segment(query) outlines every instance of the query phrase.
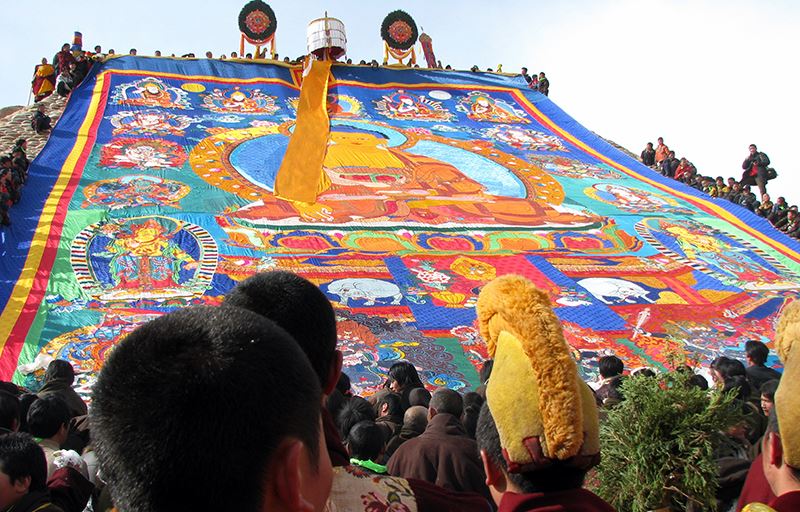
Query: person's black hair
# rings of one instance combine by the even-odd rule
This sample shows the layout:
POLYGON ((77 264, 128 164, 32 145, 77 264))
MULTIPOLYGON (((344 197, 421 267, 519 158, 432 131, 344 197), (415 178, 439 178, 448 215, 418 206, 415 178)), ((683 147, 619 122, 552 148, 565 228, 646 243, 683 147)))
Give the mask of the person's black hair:
POLYGON ((4 381, 0 381, 0 390, 11 394, 15 396, 20 396, 21 392, 19 387, 15 384, 11 382, 4 381))
POLYGON ((356 423, 350 430, 347 439, 347 447, 351 457, 361 460, 365 460, 376 461, 385 447, 384 435, 382 429, 373 421, 366 420, 356 423))
POLYGON ((356 396, 349 399, 343 406, 336 417, 336 423, 343 440, 347 439, 350 429, 356 424, 362 421, 373 421, 377 418, 374 409, 370 403, 361 397, 356 396))
POLYGON ((15 146, 17 146, 19 147, 28 141, 24 138, 20 138, 15 142, 15 146))
POLYGON ((0 391, 0 427, 9 430, 13 430, 15 425, 19 427, 20 409, 19 399, 10 393, 4 391, 0 391))
POLYGON ((0 470, 7 475, 9 480, 12 484, 26 477, 30 477, 29 492, 38 492, 46 490, 47 472, 47 462, 43 451, 30 434, 18 432, 15 432, 0 436, 0 470))
POLYGON ((691 385, 703 390, 709 390, 709 385, 707 379, 703 375, 695 374, 690 377, 688 381, 689 385, 691 385))
POLYGON ((763 383, 759 390, 759 394, 768 398, 769 400, 774 402, 774 395, 780 383, 780 381, 776 379, 772 379, 763 383))
POLYGON ((484 401, 483 397, 479 394, 474 392, 468 392, 463 397, 463 401, 464 407, 461 419, 467 433, 470 438, 475 439, 478 417, 484 401))
POLYGON ((737 376, 746 377, 746 369, 743 363, 740 360, 722 357, 716 368, 725 381, 726 380, 732 377, 737 376))
POLYGON ((152 320, 129 334, 108 357, 93 389, 91 432, 99 463, 115 505, 121 510, 257 510, 262 504, 263 478, 278 446, 290 437, 303 442, 315 470, 319 459, 321 388, 305 355, 288 333, 273 322, 253 312, 234 307, 188 307, 152 320))
POLYGON ((485 402, 481 409, 477 424, 476 439, 479 450, 485 450, 490 460, 504 471, 508 479, 525 494, 555 492, 581 488, 584 482, 586 471, 560 462, 555 462, 543 469, 524 473, 509 473, 507 463, 503 455, 503 451, 496 425, 488 406, 485 402))
POLYGON ((341 372, 338 381, 336 385, 336 389, 343 395, 347 396, 352 394, 351 389, 351 381, 349 377, 345 372, 341 372))
POLYGON ((412 363, 404 361, 394 363, 389 369, 387 382, 396 381, 402 390, 409 388, 424 387, 417 371, 412 363))
POLYGON ((377 401, 377 410, 380 412, 385 403, 388 407, 386 415, 391 416, 402 416, 404 411, 401 405, 401 396, 395 393, 386 393, 377 401))
POLYGON ((756 340, 748 340, 745 344, 745 351, 747 356, 756 366, 764 366, 769 356, 769 348, 763 343, 756 340))
POLYGON ((325 405, 328 411, 332 418, 336 418, 339 412, 349 398, 342 394, 338 389, 334 389, 326 398, 325 405))
POLYGON ((291 335, 309 359, 321 385, 325 386, 329 377, 331 366, 334 362, 337 341, 336 320, 332 305, 324 294, 316 285, 296 274, 285 271, 272 271, 257 274, 239 283, 225 298, 224 304, 235 306, 250 310, 275 322, 291 335))
POLYGON ((457 392, 448 388, 441 388, 433 392, 429 406, 430 409, 434 409, 438 413, 444 413, 453 415, 460 419, 463 412, 463 400, 460 394, 457 392))
POLYGON ((431 393, 423 387, 412 388, 408 394, 408 399, 409 407, 418 405, 427 408, 429 405, 431 397, 431 393))
POLYGON ((489 379, 492 372, 494 360, 489 358, 488 360, 484 361, 479 373, 479 377, 482 384, 486 384, 489 379))
POLYGON ((70 385, 74 382, 74 377, 75 377, 73 365, 67 361, 59 359, 54 359, 48 366, 44 378, 44 382, 47 383, 56 380, 61 380, 70 385))
POLYGON ((641 377, 654 377, 657 375, 656 374, 652 369, 648 368, 641 368, 632 372, 631 376, 634 377, 640 378, 641 377))
POLYGON ((620 375, 623 373, 624 365, 621 359, 613 355, 600 357, 598 364, 600 375, 604 378, 608 378, 620 375))
POLYGON ((724 379, 723 388, 723 392, 727 393, 729 392, 734 394, 739 401, 744 402, 750 397, 751 392, 751 388, 749 383, 745 377, 740 375, 734 375, 724 379))
POLYGON ((36 437, 44 439, 54 437, 63 425, 68 425, 72 416, 66 403, 59 395, 49 395, 42 398, 39 398, 32 403, 27 414, 27 429, 30 434, 36 437))
POLYGON ((33 393, 27 393, 19 396, 20 414, 20 421, 18 430, 24 432, 28 432, 27 415, 31 405, 38 399, 37 395, 33 393))
POLYGON ((464 407, 476 406, 479 410, 485 401, 483 396, 476 392, 469 392, 464 394, 462 398, 464 407))

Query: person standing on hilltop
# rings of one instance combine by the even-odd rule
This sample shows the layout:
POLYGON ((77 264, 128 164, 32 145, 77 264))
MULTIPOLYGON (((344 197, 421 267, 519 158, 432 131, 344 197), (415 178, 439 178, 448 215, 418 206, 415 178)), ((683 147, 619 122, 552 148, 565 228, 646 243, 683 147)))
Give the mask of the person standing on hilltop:
POLYGON ((32 83, 32 92, 35 98, 35 102, 40 101, 54 92, 56 76, 54 67, 48 63, 46 58, 42 58, 41 63, 35 67, 32 83))
POLYGON ((759 190, 762 195, 766 194, 767 172, 767 166, 771 163, 769 158, 764 152, 759 152, 755 144, 749 145, 749 155, 744 161, 742 167, 744 171, 742 178, 742 183, 752 185, 754 184, 758 186, 759 190))
POLYGON ((549 81, 546 77, 544 72, 540 72, 538 79, 538 91, 546 96, 550 95, 549 94, 549 81))
POLYGON ((669 147, 665 145, 662 137, 658 137, 657 141, 658 144, 655 150, 655 162, 659 164, 669 156, 670 152, 669 147))
POLYGON ((653 166, 655 163, 655 151, 652 142, 648 142, 645 149, 641 152, 641 159, 644 164, 649 167, 653 166))
POLYGON ((70 45, 66 42, 62 47, 60 52, 57 53, 53 58, 52 64, 57 74, 60 74, 65 71, 69 69, 69 65, 75 62, 75 58, 70 51, 70 45))

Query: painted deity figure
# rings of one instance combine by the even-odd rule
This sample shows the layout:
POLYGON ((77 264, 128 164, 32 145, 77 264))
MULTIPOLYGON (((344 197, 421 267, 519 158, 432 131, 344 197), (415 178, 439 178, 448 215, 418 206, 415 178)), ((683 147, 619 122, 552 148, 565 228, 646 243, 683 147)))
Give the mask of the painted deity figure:
POLYGON ((585 226, 601 220, 593 216, 563 208, 557 209, 546 203, 523 197, 509 197, 488 194, 484 185, 466 175, 454 166, 430 157, 409 153, 396 148, 387 147, 387 141, 383 133, 340 126, 331 132, 331 141, 324 163, 324 170, 331 183, 330 187, 318 195, 316 203, 291 203, 269 197, 239 210, 233 215, 246 219, 267 219, 286 218, 289 214, 287 207, 294 209, 303 221, 340 223, 395 221, 439 225, 454 222, 459 223, 525 225, 560 225, 585 226))
POLYGON ((197 268, 198 262, 170 239, 163 226, 151 218, 141 224, 133 224, 128 231, 118 232, 114 240, 107 248, 107 255, 111 255, 110 272, 116 289, 150 291, 178 286, 180 282, 180 272, 184 269, 188 270, 197 268))
POLYGON ((474 91, 461 100, 457 108, 461 111, 467 114, 470 119, 481 122, 489 122, 510 124, 525 123, 530 123, 530 121, 524 117, 524 113, 514 108, 506 102, 494 98, 487 94, 474 91))

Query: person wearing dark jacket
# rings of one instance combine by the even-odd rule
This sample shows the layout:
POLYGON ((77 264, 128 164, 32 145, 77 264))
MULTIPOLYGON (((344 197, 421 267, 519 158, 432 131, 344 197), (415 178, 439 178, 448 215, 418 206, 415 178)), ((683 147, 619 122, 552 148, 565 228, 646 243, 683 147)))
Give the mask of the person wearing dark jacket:
POLYGON ((74 382, 74 370, 71 364, 65 360, 56 359, 49 364, 44 376, 44 385, 37 394, 41 398, 53 395, 59 396, 62 399, 69 409, 71 417, 84 416, 88 414, 88 410, 86 404, 74 390, 72 386, 74 382))
POLYGON ((754 390, 759 391, 763 384, 771 380, 780 380, 781 374, 777 371, 766 366, 766 364, 769 354, 769 348, 763 343, 756 340, 750 340, 745 343, 745 348, 748 365, 746 369, 747 379, 754 390))
POLYGON ((402 444, 388 461, 387 466, 389 474, 406 478, 414 478, 427 481, 451 490, 475 492, 490 498, 481 461, 479 457, 476 442, 468 437, 465 429, 459 419, 463 411, 463 402, 461 396, 455 391, 446 388, 438 390, 432 395, 428 415, 429 421, 424 433, 402 444))
POLYGON ((653 147, 653 142, 648 142, 645 149, 642 151, 641 156, 642 163, 647 166, 651 166, 655 165, 655 151, 653 147))
POLYGON ((752 185, 754 184, 758 186, 761 195, 766 194, 767 173, 767 169, 770 163, 769 157, 764 152, 758 152, 756 144, 749 145, 749 155, 744 161, 742 167, 744 171, 742 178, 742 183, 752 185))
POLYGON ((661 174, 668 177, 674 178, 680 162, 675 156, 674 151, 670 151, 668 157, 661 161, 660 168, 661 166, 661 174))
POLYGON ((538 79, 538 91, 546 96, 549 96, 549 79, 546 78, 544 72, 540 72, 538 79))
POLYGON ((399 432, 391 438, 387 444, 384 454, 385 460, 388 460, 402 444, 409 440, 417 437, 423 433, 427 425, 427 408, 420 406, 413 406, 406 410, 403 419, 403 424, 399 432))

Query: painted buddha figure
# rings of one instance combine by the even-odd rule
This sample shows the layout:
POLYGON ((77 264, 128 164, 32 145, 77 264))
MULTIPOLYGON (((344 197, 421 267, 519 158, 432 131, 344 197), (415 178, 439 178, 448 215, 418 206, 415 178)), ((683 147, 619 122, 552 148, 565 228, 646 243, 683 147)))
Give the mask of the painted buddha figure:
MULTIPOLYGON (((302 221, 334 223, 363 222, 416 222, 428 225, 438 225, 447 223, 533 226, 537 225, 584 226, 600 220, 596 217, 555 208, 551 205, 524 197, 509 197, 487 193, 485 185, 467 175, 451 164, 434 158, 389 147, 387 137, 380 132, 345 126, 335 126, 331 134, 323 169, 332 185, 317 196, 317 203, 293 203, 272 197, 267 197, 236 212, 233 216, 253 220, 265 220, 287 218, 287 206, 295 210, 302 221)), ((446 146, 446 150, 455 153, 467 151, 456 147, 446 146)))

